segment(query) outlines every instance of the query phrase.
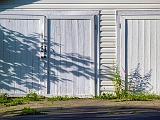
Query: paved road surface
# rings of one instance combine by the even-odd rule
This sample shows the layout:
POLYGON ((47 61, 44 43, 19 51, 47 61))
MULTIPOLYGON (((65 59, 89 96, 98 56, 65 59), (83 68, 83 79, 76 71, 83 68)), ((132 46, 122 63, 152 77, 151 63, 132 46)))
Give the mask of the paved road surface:
MULTIPOLYGON (((88 107, 84 107, 66 108, 45 108, 45 115, 24 116, 20 116, 4 118, 1 118, 1 120, 83 120, 81 119, 86 120, 160 120, 160 111, 156 109, 138 108, 125 108, 121 107, 117 108, 113 107, 111 108, 94 106, 90 106, 88 107)), ((44 112, 44 107, 43 110, 44 112)))

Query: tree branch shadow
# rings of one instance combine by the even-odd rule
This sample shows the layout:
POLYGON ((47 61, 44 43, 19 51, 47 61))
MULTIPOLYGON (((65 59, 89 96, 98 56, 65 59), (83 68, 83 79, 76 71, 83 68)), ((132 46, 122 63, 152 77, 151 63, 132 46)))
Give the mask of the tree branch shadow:
POLYGON ((57 71, 59 73, 71 74, 73 76, 78 77, 82 77, 87 80, 88 80, 95 77, 95 71, 90 66, 94 65, 94 63, 89 56, 85 56, 81 54, 75 53, 59 53, 53 49, 55 47, 59 47, 63 45, 55 42, 51 42, 50 45, 55 46, 52 48, 50 54, 54 56, 53 57, 49 57, 49 67, 45 64, 40 64, 48 61, 46 60, 48 59, 42 60, 40 57, 40 34, 35 32, 33 33, 27 34, 23 34, 26 32, 22 31, 19 31, 19 32, 15 30, 9 29, 1 25, 0 26, 0 84, 1 92, 11 93, 14 94, 18 93, 25 94, 29 93, 29 91, 34 91, 38 93, 42 90, 47 89, 47 86, 42 83, 47 83, 47 73, 44 73, 44 69, 45 70, 49 69, 50 75, 49 77, 50 81, 49 85, 52 81, 52 83, 59 81, 63 82, 65 81, 69 81, 73 82, 73 77, 71 78, 66 77, 57 75, 57 71))
POLYGON ((150 92, 153 88, 153 87, 150 82, 151 82, 152 70, 149 70, 149 72, 144 74, 143 76, 141 73, 140 63, 138 63, 136 68, 132 70, 129 76, 129 82, 128 80, 129 89, 130 91, 135 92, 150 92))

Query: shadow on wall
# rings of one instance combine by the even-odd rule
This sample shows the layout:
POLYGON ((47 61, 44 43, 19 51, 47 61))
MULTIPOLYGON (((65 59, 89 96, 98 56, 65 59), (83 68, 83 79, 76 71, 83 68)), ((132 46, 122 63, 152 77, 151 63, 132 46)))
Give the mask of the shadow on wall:
POLYGON ((11 9, 16 7, 25 5, 34 3, 35 2, 40 1, 38 0, 0 0, 0 11, 5 11, 7 9, 11 9))
POLYGON ((39 34, 36 33, 26 36, 23 34, 16 31, 10 30, 0 25, 0 87, 2 91, 9 92, 25 93, 31 89, 38 90, 43 87, 45 87, 39 84, 39 80, 40 76, 41 76, 40 71, 42 68, 38 54, 39 46, 38 41, 39 43, 39 34))
POLYGON ((128 80, 129 90, 131 90, 133 92, 150 92, 153 88, 153 87, 150 82, 151 82, 151 80, 152 70, 150 70, 147 74, 146 72, 143 76, 141 73, 140 63, 138 63, 137 67, 133 70, 132 71, 129 76, 129 82, 128 80))
MULTIPOLYGON (((33 90, 34 91, 42 91, 46 90, 49 85, 47 86, 46 87, 47 82, 47 78, 46 73, 47 65, 46 60, 44 60, 40 59, 40 54, 39 56, 40 48, 40 37, 39 33, 36 32, 28 34, 27 35, 22 32, 26 31, 25 26, 21 27, 19 32, 13 29, 6 25, 0 24, 0 88, 1 88, 0 92, 4 91, 10 93, 14 94, 17 93, 23 94, 33 90), (45 61, 45 65, 44 63, 43 61, 45 61)), ((57 75, 57 71, 61 73, 72 74, 73 76, 84 77, 85 79, 89 79, 91 77, 95 77, 94 71, 90 66, 94 64, 91 61, 90 57, 86 56, 82 54, 74 53, 66 53, 60 54, 56 51, 52 48, 50 53, 54 55, 54 57, 50 58, 50 76, 51 82, 68 80, 72 80, 64 77, 60 79, 57 75), (55 59, 59 57, 61 60, 55 59)), ((8 9, 11 9, 16 7, 26 5, 40 0, 3 0, 1 1, 0 2, 0 11, 2 12, 8 9)), ((54 47, 55 46, 63 46, 59 44, 53 42, 50 44, 54 47)), ((27 30, 28 28, 30 26, 27 26, 27 30)), ((1 19, 0 22, 1 24, 1 19)), ((3 19, 2 22, 3 24, 3 19)))
MULTIPOLYGON (((23 94, 33 91, 39 92, 40 91, 46 89, 46 87, 45 83, 47 83, 46 76, 45 72, 44 74, 44 69, 47 69, 47 64, 41 64, 43 63, 41 59, 39 54, 40 50, 39 43, 40 45, 40 36, 38 33, 34 33, 27 35, 25 35, 19 32, 7 29, 7 28, 1 25, 0 28, 0 84, 1 92, 5 92, 14 94, 18 93, 23 94)), ((56 76, 55 70, 61 73, 71 74, 75 76, 81 77, 82 76, 88 79, 95 76, 94 71, 90 66, 93 64, 90 59, 89 57, 76 53, 66 53, 60 54, 53 50, 52 48, 52 54, 54 54, 54 57, 50 58, 50 68, 51 68, 55 69, 50 71, 51 77, 49 78, 53 81, 50 82, 59 81, 70 80, 70 82, 73 78, 68 79, 64 77, 63 78, 65 79, 59 79, 59 76, 56 76), (55 59, 59 57, 61 60, 55 59)), ((62 46, 56 43, 52 43, 53 46, 62 46)))
MULTIPOLYGON (((140 63, 138 63, 136 68, 132 70, 131 69, 131 73, 129 73, 128 78, 128 85, 129 91, 136 93, 139 92, 150 92, 153 88, 153 86, 151 84, 151 80, 152 70, 151 70, 147 73, 143 74, 145 75, 141 74, 141 70, 140 63)), ((115 75, 114 71, 116 67, 113 63, 113 66, 112 67, 106 66, 105 67, 105 72, 104 72, 102 76, 101 74, 101 79, 105 79, 107 78, 109 80, 113 80, 114 78, 114 73, 115 75)), ((124 88, 124 84, 125 80, 122 80, 122 85, 124 88)), ((123 72, 124 75, 124 71, 120 71, 123 72)), ((113 92, 112 90, 111 92, 113 92)))

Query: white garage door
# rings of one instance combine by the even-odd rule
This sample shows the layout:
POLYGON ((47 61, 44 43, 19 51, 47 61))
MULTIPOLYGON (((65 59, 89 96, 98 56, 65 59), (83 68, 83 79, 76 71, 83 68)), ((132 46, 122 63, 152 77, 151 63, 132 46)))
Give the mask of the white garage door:
POLYGON ((48 19, 49 49, 50 53, 49 58, 49 74, 48 93, 54 96, 68 96, 87 97, 91 97, 95 95, 95 71, 94 67, 95 63, 94 54, 94 21, 92 17, 82 16, 72 16, 64 17, 62 16, 57 18, 53 17, 53 19, 48 19))
POLYGON ((17 15, 13 14, 15 15, 0 15, 0 92, 16 95, 16 96, 26 94, 30 92, 33 92, 42 93, 46 88, 42 82, 45 82, 41 79, 42 74, 41 69, 42 68, 40 60, 40 38, 42 22, 44 17, 42 16, 17 15))
POLYGON ((130 89, 136 92, 149 92, 153 93, 160 94, 160 16, 150 15, 146 15, 142 16, 123 16, 121 20, 122 24, 121 29, 121 66, 124 67, 128 75, 129 89, 130 89))
POLYGON ((42 95, 57 96, 68 96, 87 97, 91 97, 95 95, 95 52, 96 50, 94 38, 94 16, 52 16, 54 17, 46 16, 13 14, 7 15, 1 14, 0 17, 0 80, 0 92, 11 94, 16 96, 26 94, 30 92, 36 92, 42 95))

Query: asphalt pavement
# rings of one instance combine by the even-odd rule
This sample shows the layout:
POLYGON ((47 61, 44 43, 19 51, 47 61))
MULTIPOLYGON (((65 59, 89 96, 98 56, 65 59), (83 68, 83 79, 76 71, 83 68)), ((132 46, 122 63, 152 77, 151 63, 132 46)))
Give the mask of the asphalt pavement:
POLYGON ((66 108, 46 108, 40 109, 38 110, 42 111, 42 115, 35 115, 19 116, 5 117, 1 117, 1 120, 83 120, 81 119, 86 120, 160 120, 160 112, 158 109, 140 108, 131 107, 133 108, 114 107, 88 106, 86 107, 82 106, 84 107, 66 108))

